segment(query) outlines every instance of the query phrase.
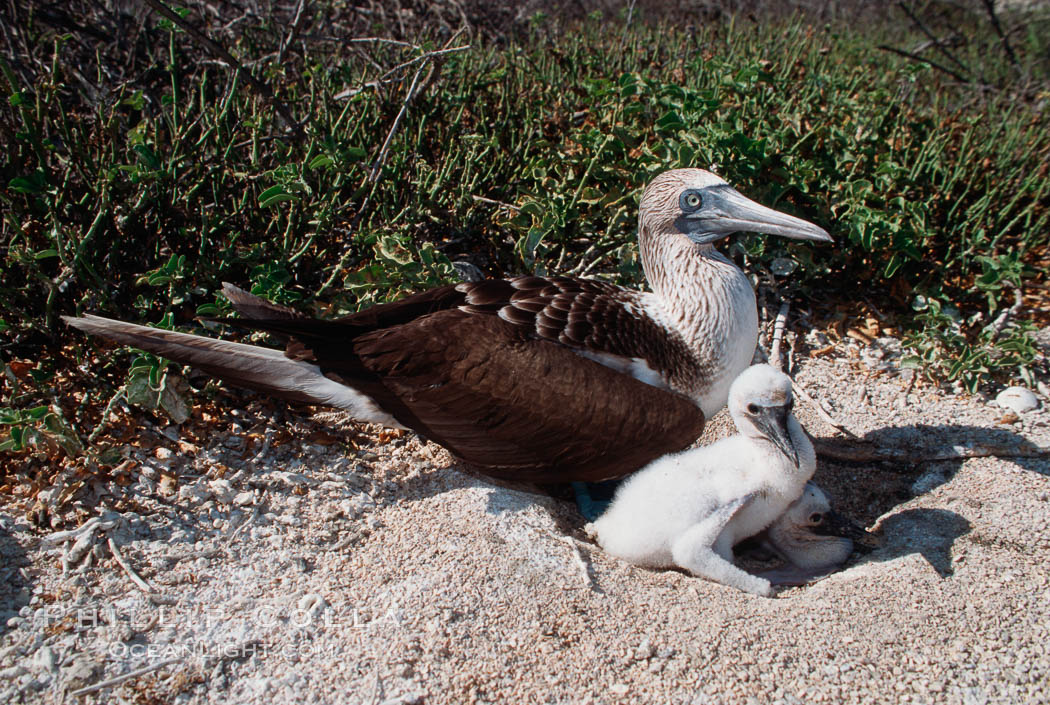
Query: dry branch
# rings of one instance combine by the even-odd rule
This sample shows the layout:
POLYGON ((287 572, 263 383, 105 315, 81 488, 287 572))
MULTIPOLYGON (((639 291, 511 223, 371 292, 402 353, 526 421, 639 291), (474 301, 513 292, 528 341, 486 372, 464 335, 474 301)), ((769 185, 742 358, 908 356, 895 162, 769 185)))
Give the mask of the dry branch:
POLYGON ((933 60, 914 53, 886 45, 880 44, 877 48, 881 50, 891 52, 918 62, 927 64, 955 78, 962 83, 971 83, 970 79, 955 71, 933 60))
POLYGON ((793 383, 793 388, 796 394, 813 407, 818 414, 826 423, 853 439, 859 438, 843 424, 834 419, 822 406, 811 397, 801 385, 797 383, 793 383))
POLYGON ((182 657, 173 657, 159 662, 130 671, 122 675, 102 681, 93 685, 76 690, 71 693, 74 697, 95 692, 110 687, 114 686, 137 677, 160 669, 164 667, 181 661, 182 657))
POLYGON ((784 367, 781 352, 782 341, 786 326, 786 322, 790 307, 790 301, 784 301, 781 305, 775 320, 774 327, 773 336, 770 349, 770 364, 774 366, 778 371, 783 371, 784 367))
POLYGON ((854 463, 891 462, 908 465, 915 465, 929 462, 959 460, 988 457, 1003 458, 1037 458, 1050 457, 1050 448, 1037 446, 1022 447, 987 444, 976 444, 972 446, 957 445, 922 451, 876 447, 870 444, 845 443, 826 439, 814 439, 814 444, 818 456, 826 459, 854 463))
POLYGON ((242 75, 255 90, 266 100, 270 103, 296 136, 302 136, 301 126, 296 122, 284 104, 278 100, 269 86, 256 78, 231 54, 223 47, 157 0, 145 0, 153 10, 178 26, 205 48, 220 58, 242 75))

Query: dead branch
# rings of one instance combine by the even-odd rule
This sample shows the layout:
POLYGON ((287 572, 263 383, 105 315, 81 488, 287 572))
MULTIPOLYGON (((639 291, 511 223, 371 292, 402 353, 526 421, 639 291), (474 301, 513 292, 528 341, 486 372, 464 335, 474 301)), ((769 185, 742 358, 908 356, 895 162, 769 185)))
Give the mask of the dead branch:
POLYGON ((919 451, 876 447, 870 444, 845 444, 840 441, 825 439, 814 439, 814 444, 818 456, 825 459, 853 463, 891 462, 908 465, 915 465, 929 462, 959 460, 988 457, 1003 458, 1040 458, 1050 456, 1050 448, 1035 446, 1025 447, 985 444, 976 444, 972 446, 957 445, 943 448, 919 451))
POLYGON ((837 421, 817 402, 812 398, 800 384, 794 381, 793 386, 795 393, 814 408, 814 409, 823 420, 832 427, 853 439, 858 439, 859 437, 848 429, 845 425, 837 421))
POLYGON ((781 352, 781 346, 790 305, 790 301, 783 301, 775 320, 774 327, 773 336, 770 349, 770 363, 779 371, 783 371, 784 367, 781 352))
POLYGON ((136 573, 130 566, 124 558, 112 537, 107 537, 107 543, 114 558, 118 564, 125 572, 136 586, 141 590, 149 595, 153 595, 157 593, 157 589, 136 573))
POLYGON ((1010 282, 1006 282, 1005 286, 1014 290, 1015 294, 1015 302, 1010 308, 1005 310, 995 319, 991 325, 991 341, 995 341, 1001 334, 1010 319, 1020 313, 1023 303, 1023 294, 1021 288, 1010 282))
POLYGON ((93 685, 76 690, 71 693, 74 696, 84 695, 117 685, 145 674, 155 671, 172 664, 177 663, 182 661, 182 657, 174 657, 130 671, 122 675, 102 681, 93 685))
POLYGON ((302 135, 301 127, 294 119, 282 101, 278 100, 269 86, 253 76, 238 60, 223 47, 157 0, 146 0, 147 4, 156 12, 178 26, 205 48, 222 59, 231 67, 242 75, 255 90, 259 94, 272 105, 291 131, 298 137, 302 135))
POLYGON ((982 0, 994 30, 1000 38, 1000 42, 1010 62, 1014 67, 1018 67, 1018 60, 1000 23, 996 12, 993 0, 982 0))
POLYGON ((565 535, 559 535, 551 531, 547 531, 548 534, 558 540, 568 545, 572 552, 586 588, 594 588, 594 583, 587 564, 582 555, 573 538, 565 535))
POLYGON ((969 68, 950 52, 946 48, 943 41, 936 37, 925 25, 906 3, 902 1, 897 4, 902 10, 920 30, 924 34, 928 37, 932 46, 948 59, 954 63, 961 69, 969 74, 972 73, 969 68))
POLYGON ((970 79, 955 71, 931 59, 900 49, 886 45, 879 44, 877 48, 889 52, 894 53, 917 62, 924 63, 949 75, 955 78, 962 83, 971 83, 970 79))
POLYGON ((281 43, 277 56, 277 63, 282 65, 288 48, 295 40, 298 34, 305 4, 305 0, 298 0, 297 5, 292 23, 288 33, 283 37, 281 43))

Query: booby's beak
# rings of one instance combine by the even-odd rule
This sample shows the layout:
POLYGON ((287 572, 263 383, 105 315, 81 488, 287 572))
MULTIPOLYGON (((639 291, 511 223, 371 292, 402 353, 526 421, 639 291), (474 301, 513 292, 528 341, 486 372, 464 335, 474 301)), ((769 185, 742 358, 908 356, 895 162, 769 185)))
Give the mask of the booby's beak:
POLYGON ((793 463, 797 468, 799 463, 797 451, 792 443, 787 426, 787 422, 790 412, 788 406, 760 406, 757 413, 753 414, 754 423, 770 441, 774 443, 793 463))
POLYGON ((847 517, 833 510, 823 512, 823 520, 812 527, 812 531, 818 535, 833 536, 855 539, 860 539, 866 536, 864 529, 847 517))
POLYGON ((678 229, 699 244, 714 242, 735 232, 754 232, 774 235, 793 239, 832 242, 831 236, 823 229, 807 221, 777 211, 750 200, 728 185, 716 185, 693 192, 701 201, 694 210, 683 211, 676 221, 678 229))
POLYGON ((823 521, 811 527, 812 532, 819 535, 840 537, 850 539, 854 545, 854 549, 863 553, 870 553, 877 545, 878 539, 853 520, 833 510, 823 513, 823 521))

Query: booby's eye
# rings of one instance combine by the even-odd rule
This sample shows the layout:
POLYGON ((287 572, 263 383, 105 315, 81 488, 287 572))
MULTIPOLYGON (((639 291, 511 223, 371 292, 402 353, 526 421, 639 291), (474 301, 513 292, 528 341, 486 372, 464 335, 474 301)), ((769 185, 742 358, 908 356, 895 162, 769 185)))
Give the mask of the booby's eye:
POLYGON ((814 525, 820 524, 823 520, 824 516, 820 513, 813 513, 809 518, 810 523, 814 525))
POLYGON ((788 413, 791 413, 793 409, 794 404, 794 400, 792 399, 787 402, 786 406, 785 407, 788 413))
POLYGON ((689 190, 682 193, 680 197, 680 207, 682 211, 689 212, 698 210, 703 204, 703 200, 699 192, 694 190, 689 190))
POLYGON ((747 410, 750 414, 757 414, 759 411, 759 406, 753 403, 748 405, 747 410))

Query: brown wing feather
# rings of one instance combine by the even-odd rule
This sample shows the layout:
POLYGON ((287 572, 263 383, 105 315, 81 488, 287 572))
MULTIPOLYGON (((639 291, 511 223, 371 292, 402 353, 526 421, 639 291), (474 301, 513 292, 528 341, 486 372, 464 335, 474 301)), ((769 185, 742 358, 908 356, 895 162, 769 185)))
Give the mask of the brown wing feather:
MULTIPOLYGON (((684 448, 700 435, 705 420, 700 410, 684 395, 651 386, 579 355, 574 348, 647 359, 653 369, 674 371, 675 361, 689 361, 681 341, 665 339, 654 351, 650 338, 661 335, 654 322, 629 309, 632 292, 605 283, 565 278, 523 277, 441 287, 336 320, 316 320, 229 286, 225 291, 244 318, 225 321, 245 328, 269 331, 288 338, 287 358, 315 363, 327 377, 365 393, 402 424, 439 443, 486 474, 538 483, 604 479, 630 473, 658 456, 684 448)), ((140 335, 165 346, 163 354, 204 368, 222 378, 261 389, 281 388, 280 379, 255 379, 256 370, 241 371, 245 346, 181 334, 169 341, 150 329, 140 335)), ((261 353, 277 378, 300 367, 282 367, 265 350, 261 353)), ((118 339, 112 322, 92 331, 118 339)), ((79 319, 78 327, 90 329, 90 321, 79 319)))
MULTIPOLYGON (((558 482, 605 479, 630 473, 658 456, 685 448, 702 432, 704 415, 688 398, 643 383, 581 357, 564 346, 526 336, 524 332, 496 317, 471 315, 457 310, 439 313, 402 326, 364 335, 354 341, 353 350, 366 367, 382 380, 383 387, 410 411, 422 433, 489 475, 534 482, 558 482)), ((335 379, 341 377, 319 349, 316 362, 335 379)), ((374 397, 386 409, 388 400, 374 397)))

